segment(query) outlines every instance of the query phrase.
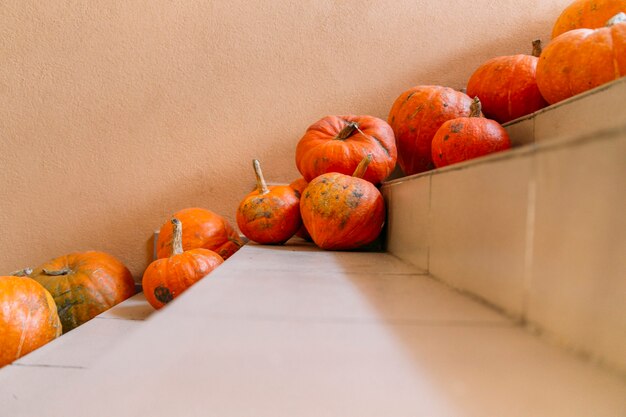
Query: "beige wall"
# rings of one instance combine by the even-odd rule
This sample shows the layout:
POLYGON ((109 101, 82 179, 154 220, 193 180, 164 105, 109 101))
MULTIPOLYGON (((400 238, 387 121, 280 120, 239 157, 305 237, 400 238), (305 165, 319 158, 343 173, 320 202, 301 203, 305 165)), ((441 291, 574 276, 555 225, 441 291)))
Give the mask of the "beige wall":
POLYGON ((50 0, 3 0, 0 6, 0 275, 71 251, 90 249, 106 250, 122 259, 138 278, 149 260, 151 234, 173 211, 189 206, 204 206, 233 219, 239 200, 254 184, 250 160, 255 157, 262 160, 268 181, 287 182, 299 176, 294 165, 295 144, 308 125, 328 113, 364 113, 385 118, 394 99, 404 90, 416 84, 441 84, 461 88, 477 65, 493 55, 528 52, 533 37, 548 38, 553 20, 570 0, 501 1, 341 0, 212 0, 110 0, 88 1, 50 0))

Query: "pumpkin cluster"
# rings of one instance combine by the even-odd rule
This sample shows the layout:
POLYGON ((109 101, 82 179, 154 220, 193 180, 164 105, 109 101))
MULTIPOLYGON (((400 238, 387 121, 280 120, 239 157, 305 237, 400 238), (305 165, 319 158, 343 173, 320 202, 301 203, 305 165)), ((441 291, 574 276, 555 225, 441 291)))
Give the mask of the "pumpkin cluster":
POLYGON ((376 186, 391 174, 396 165, 397 151, 393 128, 383 120, 372 116, 343 115, 339 116, 326 116, 308 127, 296 146, 296 166, 302 176, 287 186, 267 186, 258 160, 252 161, 258 186, 241 201, 237 211, 237 223, 243 234, 251 240, 261 244, 282 244, 295 235, 307 240, 311 240, 321 248, 331 250, 347 250, 361 248, 375 241, 380 234, 385 221, 385 205, 381 194, 376 186))
MULTIPOLYGON (((35 268, 27 268, 0 277, 0 367, 8 364, 65 333, 74 329, 135 294, 135 282, 128 268, 114 256, 101 251, 86 251, 71 253, 48 261, 35 268)), ((155 243, 157 259, 144 271, 143 288, 147 301, 155 308, 161 308, 199 280, 205 277, 237 251, 245 243, 225 218, 209 210, 200 208, 188 208, 173 214, 171 221, 164 224, 155 243)))
MULTIPOLYGON (((302 176, 287 185, 267 185, 258 160, 252 160, 257 187, 242 199, 236 212, 237 227, 247 238, 261 244, 283 244, 295 235, 327 250, 350 250, 366 248, 378 239, 385 222, 385 203, 378 187, 394 170, 397 164, 405 175, 411 175, 509 149, 511 142, 502 124, 626 75, 626 0, 576 0, 557 18, 552 31, 552 39, 542 51, 540 40, 533 41, 533 53, 493 57, 477 68, 468 80, 466 92, 439 85, 417 85, 405 91, 393 102, 386 121, 370 115, 329 115, 308 126, 295 147, 295 166, 302 176)), ((0 368, 86 322, 134 294, 135 284, 130 272, 120 260, 99 250, 70 253, 51 260, 33 269, 28 268, 0 277, 0 368)), ((161 308, 215 270, 244 245, 244 240, 225 218, 205 208, 191 207, 173 213, 161 227, 155 245, 157 259, 146 268, 142 278, 143 291, 148 302, 156 309, 161 308)))

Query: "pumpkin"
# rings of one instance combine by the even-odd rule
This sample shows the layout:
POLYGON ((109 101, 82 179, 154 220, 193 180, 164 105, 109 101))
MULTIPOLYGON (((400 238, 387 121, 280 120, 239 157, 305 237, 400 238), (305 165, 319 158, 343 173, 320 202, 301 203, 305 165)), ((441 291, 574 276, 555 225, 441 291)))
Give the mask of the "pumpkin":
POLYGON ((35 281, 27 277, 9 276, 0 276, 0 367, 8 364, 56 338, 61 334, 61 325, 55 303, 48 291, 35 281))
POLYGON ((171 221, 172 231, 171 253, 169 257, 155 260, 145 270, 142 279, 143 290, 147 301, 156 309, 160 309, 198 281, 206 276, 224 262, 223 258, 215 252, 204 248, 197 248, 184 251, 183 246, 183 223, 178 219, 174 217, 171 221))
POLYGON ((96 251, 88 251, 69 254, 49 261, 30 272, 28 276, 34 279, 50 292, 56 304, 64 334, 133 295, 135 291, 135 284, 130 272, 120 261, 108 254, 96 251))
POLYGON ((390 111, 388 120, 395 134, 398 151, 398 163, 405 174, 410 175, 426 171, 434 167, 431 155, 431 145, 434 134, 445 121, 452 119, 469 115, 472 99, 465 94, 447 87, 435 86, 416 86, 402 93, 395 101, 390 111))
POLYGON ((329 173, 319 176, 309 183, 300 200, 300 204, 303 221, 312 238, 316 245, 323 249, 332 250, 346 250, 359 248, 373 242, 379 235, 385 222, 385 207, 383 198, 380 192, 372 183, 361 178, 366 170, 371 159, 368 154, 359 164, 351 177, 340 173, 329 173))
POLYGON ((577 0, 566 7, 556 21, 552 31, 552 38, 555 38, 561 34, 571 30, 583 28, 596 29, 604 26, 609 19, 620 12, 626 12, 626 0, 577 0))
MULTIPOLYGON (((299 178, 288 185, 296 191, 296 194, 300 199, 302 194, 308 185, 308 182, 303 178, 299 178)), ((302 225, 295 235, 305 240, 310 241, 312 240, 310 235, 306 229, 303 223, 302 225)))
MULTIPOLYGON (((185 226, 182 239, 183 245, 183 250, 188 250, 198 248, 203 248, 211 250, 219 254, 225 260, 231 256, 241 248, 244 243, 236 231, 225 218, 207 209, 201 208, 188 208, 175 212, 173 216, 181 221, 185 226)), ((162 258, 169 257, 171 253, 172 236, 173 230, 172 223, 168 220, 160 229, 157 241, 157 257, 162 258)))
POLYGON ((378 185, 383 180, 394 170, 397 158, 397 153, 393 131, 386 122, 376 117, 347 115, 348 116, 327 116, 310 126, 298 143, 296 150, 296 166, 306 181, 310 181, 319 175, 330 172, 336 172, 348 175, 352 173, 363 158, 367 155, 372 155, 372 161, 364 179, 378 185))
POLYGON ((553 104, 626 75, 626 14, 621 13, 607 22, 607 26, 597 29, 577 29, 566 32, 551 41, 542 53, 537 66, 537 83, 541 93, 548 103, 553 104))
POLYGON ((294 235, 300 228, 302 223, 300 214, 299 203, 300 199, 295 190, 289 186, 272 186, 268 187, 263 176, 259 161, 255 159, 253 165, 257 183, 257 189, 249 194, 241 201, 236 214, 237 224, 244 235, 255 242, 263 244, 282 244, 294 235))
POLYGON ((539 91, 536 80, 536 67, 541 51, 540 41, 533 41, 533 55, 522 54, 496 57, 489 60, 479 67, 470 77, 467 87, 467 94, 472 97, 478 97, 482 104, 482 110, 485 116, 502 123, 527 115, 548 105, 539 91))
POLYGON ((481 117, 481 106, 479 98, 475 98, 472 107, 470 116, 446 121, 435 134, 432 145, 432 158, 437 168, 483 156, 491 153, 509 149, 511 144, 508 134, 498 122, 481 117))

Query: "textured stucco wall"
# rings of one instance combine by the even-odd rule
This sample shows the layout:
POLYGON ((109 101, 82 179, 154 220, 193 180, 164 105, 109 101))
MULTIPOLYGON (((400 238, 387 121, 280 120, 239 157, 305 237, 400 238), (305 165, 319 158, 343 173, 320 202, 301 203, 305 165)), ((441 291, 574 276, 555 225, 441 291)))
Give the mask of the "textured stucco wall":
POLYGON ((232 219, 240 198, 253 187, 252 157, 262 160, 268 181, 285 183, 299 176, 293 163, 296 142, 309 124, 329 113, 364 113, 385 118, 394 99, 404 90, 416 84, 442 84, 460 88, 479 63, 494 55, 528 52, 533 37, 548 39, 552 23, 568 0, 500 1, 344 0, 232 0, 228 1, 108 0, 93 2, 62 0, 3 0, 0 6, 0 275, 74 250, 99 249, 117 255, 139 277, 150 257, 151 234, 175 210, 189 206, 205 206, 232 219))

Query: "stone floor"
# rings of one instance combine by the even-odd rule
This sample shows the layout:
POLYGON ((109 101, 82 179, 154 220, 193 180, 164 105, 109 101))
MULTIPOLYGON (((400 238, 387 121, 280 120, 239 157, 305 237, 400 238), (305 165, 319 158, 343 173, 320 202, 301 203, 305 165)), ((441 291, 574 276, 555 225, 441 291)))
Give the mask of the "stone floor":
POLYGON ((467 416, 626 417, 626 380, 538 338, 494 310, 450 288, 389 254, 324 252, 296 240, 281 247, 247 245, 221 267, 161 311, 154 313, 140 294, 0 371, 0 417, 41 416, 300 416, 393 416, 463 417, 467 416))

